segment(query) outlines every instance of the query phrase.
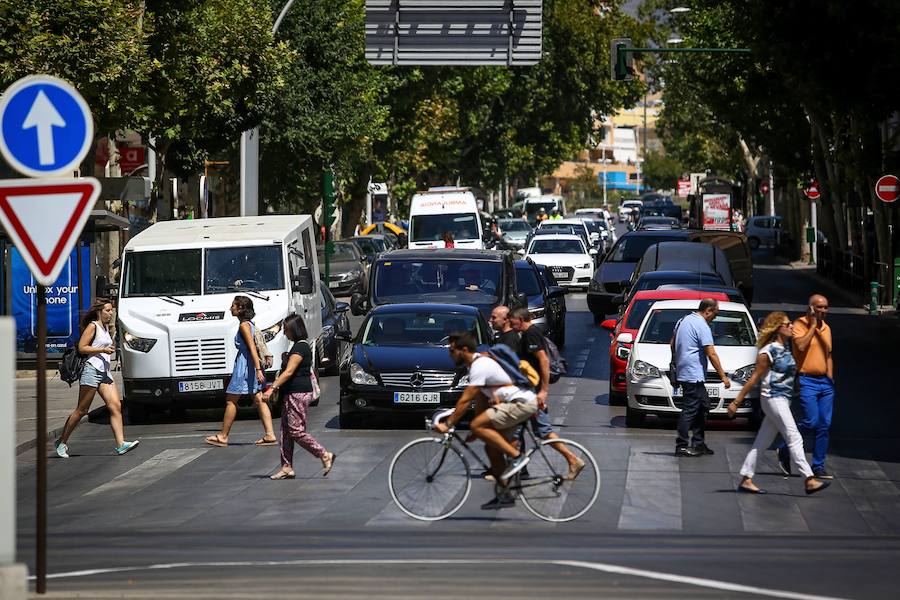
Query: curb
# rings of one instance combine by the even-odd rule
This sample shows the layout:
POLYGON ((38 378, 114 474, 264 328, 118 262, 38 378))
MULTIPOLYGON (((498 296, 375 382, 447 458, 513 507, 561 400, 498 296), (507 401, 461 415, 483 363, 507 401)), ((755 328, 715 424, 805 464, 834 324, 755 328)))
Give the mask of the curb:
MULTIPOLYGON (((15 455, 18 456, 29 450, 34 449, 38 443, 37 438, 32 438, 17 445, 15 455)), ((45 444, 55 440, 63 431, 65 424, 64 422, 61 426, 48 430, 45 444)), ((106 406, 102 406, 90 411, 83 420, 98 417, 101 413, 106 411, 106 406)))

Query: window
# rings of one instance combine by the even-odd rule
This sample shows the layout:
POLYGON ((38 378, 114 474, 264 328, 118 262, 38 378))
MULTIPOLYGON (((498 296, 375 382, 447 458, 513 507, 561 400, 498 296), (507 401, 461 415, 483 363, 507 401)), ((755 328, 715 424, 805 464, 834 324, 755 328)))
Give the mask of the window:
POLYGON ((642 258, 645 252, 651 245, 664 241, 675 240, 676 238, 669 237, 639 236, 623 236, 618 242, 607 259, 607 262, 637 262, 642 258))
POLYGON ((284 279, 281 245, 239 247, 209 248, 205 250, 205 293, 220 293, 234 291, 251 291, 278 290, 284 288, 284 279))
POLYGON ((377 264, 374 282, 373 298, 375 304, 406 302, 443 302, 474 305, 496 303, 501 292, 502 266, 499 262, 446 260, 386 260, 377 264))
POLYGON ((439 241, 443 239, 443 233, 448 232, 452 235, 454 240, 464 240, 481 239, 475 214, 450 214, 414 215, 410 222, 410 241, 439 241))
POLYGON ((201 249, 190 249, 188 250, 176 250, 141 252, 130 252, 126 254, 123 291, 123 297, 138 297, 170 295, 179 296, 201 294, 201 249))
POLYGON ((536 274, 533 268, 529 267, 530 268, 520 268, 516 269, 516 275, 518 291, 524 293, 529 296, 540 295, 542 292, 541 287, 536 274))
POLYGON ((586 254, 583 244, 578 239, 544 239, 538 238, 533 241, 527 253, 532 254, 586 254))
POLYGON ((362 337, 362 344, 368 346, 408 346, 412 345, 449 346, 449 336, 454 333, 469 332, 474 334, 479 344, 488 342, 474 315, 446 313, 411 312, 409 313, 390 313, 373 316, 364 326, 364 333, 362 337))
MULTIPOLYGON (((756 338, 747 313, 735 311, 720 311, 716 318, 710 325, 715 346, 753 346, 756 342, 756 338)), ((669 344, 678 320, 693 311, 686 309, 661 309, 653 310, 641 335, 640 343, 669 344)))

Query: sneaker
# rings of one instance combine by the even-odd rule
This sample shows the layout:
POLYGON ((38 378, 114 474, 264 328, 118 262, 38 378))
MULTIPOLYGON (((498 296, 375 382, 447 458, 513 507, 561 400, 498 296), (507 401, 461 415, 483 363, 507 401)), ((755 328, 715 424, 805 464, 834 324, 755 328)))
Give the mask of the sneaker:
POLYGON ((568 473, 564 479, 570 481, 576 479, 579 474, 585 467, 585 463, 582 459, 578 459, 575 465, 569 465, 568 473))
POLYGON ((515 505, 515 499, 507 494, 501 494, 485 504, 481 505, 481 510, 497 510, 512 507, 515 505))
POLYGON ((487 469, 480 473, 479 478, 483 479, 490 482, 494 482, 495 478, 490 469, 487 469))
POLYGON ((834 480, 834 475, 830 474, 823 468, 819 468, 814 470, 813 474, 815 478, 823 480, 834 480))
POLYGON ((518 457, 512 460, 506 470, 502 473, 501 478, 503 480, 509 480, 514 475, 523 469, 527 465, 530 460, 530 457, 524 454, 520 454, 518 457))
POLYGON ((792 469, 789 451, 785 448, 778 448, 775 452, 779 469, 786 478, 792 474, 792 469))
POLYGON ((715 455, 714 451, 705 444, 700 444, 692 448, 702 455, 715 455))
POLYGON ((127 441, 120 446, 115 449, 116 453, 119 455, 123 455, 135 448, 139 444, 139 440, 129 442, 127 441))
POLYGON ((703 453, 693 448, 685 446, 676 447, 675 454, 676 457, 694 457, 699 456, 703 453))
POLYGON ((68 448, 66 444, 61 442, 61 440, 56 440, 55 444, 55 450, 58 457, 66 459, 70 458, 68 452, 68 448))

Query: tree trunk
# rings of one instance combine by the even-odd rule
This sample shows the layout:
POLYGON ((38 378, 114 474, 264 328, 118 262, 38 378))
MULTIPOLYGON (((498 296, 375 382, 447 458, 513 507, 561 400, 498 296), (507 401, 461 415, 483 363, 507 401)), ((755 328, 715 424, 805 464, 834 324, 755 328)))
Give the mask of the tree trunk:
POLYGON ((353 236, 356 226, 360 221, 361 216, 365 210, 367 198, 370 170, 368 164, 361 164, 355 171, 351 185, 349 187, 349 202, 345 204, 343 213, 342 228, 341 232, 343 237, 348 237, 353 236))

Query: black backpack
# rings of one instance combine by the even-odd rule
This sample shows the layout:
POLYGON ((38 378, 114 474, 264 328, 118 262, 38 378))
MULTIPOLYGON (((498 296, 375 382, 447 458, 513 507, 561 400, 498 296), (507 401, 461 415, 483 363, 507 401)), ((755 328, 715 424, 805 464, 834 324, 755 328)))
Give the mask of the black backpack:
POLYGON ((68 383, 71 388, 73 383, 79 380, 82 374, 87 358, 87 356, 78 352, 77 348, 73 347, 66 350, 58 366, 58 370, 61 380, 68 383))
POLYGON ((562 357, 556 344, 546 336, 544 336, 544 343, 549 363, 550 383, 555 383, 559 380, 561 376, 566 375, 568 371, 566 359, 562 357))

